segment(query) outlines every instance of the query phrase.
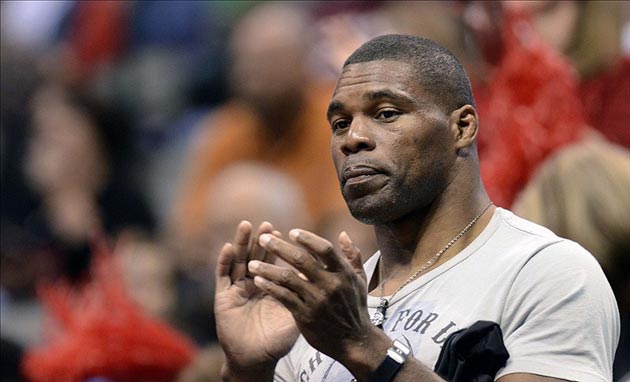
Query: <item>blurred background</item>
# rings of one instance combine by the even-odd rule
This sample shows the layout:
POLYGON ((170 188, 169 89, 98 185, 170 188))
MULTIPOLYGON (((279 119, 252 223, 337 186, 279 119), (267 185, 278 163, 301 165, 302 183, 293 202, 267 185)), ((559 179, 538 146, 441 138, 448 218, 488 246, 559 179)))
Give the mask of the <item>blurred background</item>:
POLYGON ((622 335, 615 365, 615 380, 630 380, 630 105, 630 3, 609 1, 534 1, 530 2, 440 1, 282 1, 58 1, 1 1, 0 53, 1 243, 0 291, 2 380, 108 381, 145 380, 217 381, 222 355, 216 343, 213 315, 214 262, 219 249, 243 218, 258 224, 268 219, 284 235, 292 227, 308 228, 334 242, 342 229, 347 231, 367 258, 378 249, 371 228, 354 220, 345 209, 329 154, 330 130, 324 114, 344 59, 367 39, 386 33, 414 34, 436 40, 454 52, 470 75, 481 120, 479 142, 482 176, 494 202, 584 245, 599 260, 616 293, 622 317, 622 335))

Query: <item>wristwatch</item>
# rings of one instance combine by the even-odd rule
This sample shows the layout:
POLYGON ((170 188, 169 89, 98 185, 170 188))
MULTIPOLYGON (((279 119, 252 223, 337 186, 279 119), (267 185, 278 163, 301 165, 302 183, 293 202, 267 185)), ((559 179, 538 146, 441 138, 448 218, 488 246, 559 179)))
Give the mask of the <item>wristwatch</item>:
POLYGON ((393 344, 387 351, 387 355, 385 359, 374 372, 372 372, 369 378, 369 382, 390 382, 404 364, 411 351, 411 349, 398 340, 394 340, 393 344))

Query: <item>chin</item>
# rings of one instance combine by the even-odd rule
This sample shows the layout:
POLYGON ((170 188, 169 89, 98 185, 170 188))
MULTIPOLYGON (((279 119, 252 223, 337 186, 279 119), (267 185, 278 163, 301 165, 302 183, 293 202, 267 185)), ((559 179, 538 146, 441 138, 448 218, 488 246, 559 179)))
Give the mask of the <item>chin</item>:
POLYGON ((354 200, 346 202, 353 217, 364 224, 373 225, 380 225, 396 220, 396 214, 394 208, 394 206, 383 203, 377 203, 376 201, 368 200, 365 198, 354 200))

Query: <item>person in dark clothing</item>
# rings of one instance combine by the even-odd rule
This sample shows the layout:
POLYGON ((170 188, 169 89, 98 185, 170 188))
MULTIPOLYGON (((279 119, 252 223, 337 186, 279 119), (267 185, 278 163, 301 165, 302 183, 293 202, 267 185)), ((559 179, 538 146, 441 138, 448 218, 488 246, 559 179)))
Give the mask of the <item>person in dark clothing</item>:
POLYGON ((133 150, 124 121, 90 96, 77 91, 52 84, 46 84, 37 91, 32 104, 32 129, 28 145, 25 168, 29 184, 40 197, 39 206, 30 214, 25 223, 27 228, 51 243, 62 259, 63 273, 72 278, 77 279, 89 266, 89 242, 92 235, 103 234, 114 238, 124 234, 150 233, 153 228, 154 221, 145 201, 132 182, 130 171, 133 167, 133 150))

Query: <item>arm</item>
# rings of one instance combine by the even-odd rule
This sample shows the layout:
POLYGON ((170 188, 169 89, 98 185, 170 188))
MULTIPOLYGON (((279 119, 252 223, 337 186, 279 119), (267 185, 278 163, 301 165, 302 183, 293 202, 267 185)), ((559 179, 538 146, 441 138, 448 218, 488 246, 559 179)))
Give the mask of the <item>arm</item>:
POLYGON ((612 379, 612 365, 619 332, 619 316, 615 299, 601 268, 593 256, 575 243, 562 240, 542 248, 522 267, 513 282, 505 301, 502 326, 505 344, 511 354, 505 368, 499 372, 501 377, 528 371, 535 374, 575 381, 608 381, 612 379))

